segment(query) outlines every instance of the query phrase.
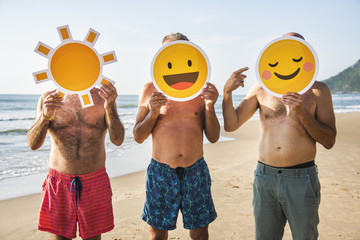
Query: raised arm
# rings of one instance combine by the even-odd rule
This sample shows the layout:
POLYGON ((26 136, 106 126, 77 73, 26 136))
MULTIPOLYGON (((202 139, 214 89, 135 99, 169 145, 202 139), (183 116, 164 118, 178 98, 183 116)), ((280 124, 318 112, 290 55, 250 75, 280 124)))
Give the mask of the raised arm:
POLYGON ((151 133, 158 117, 160 113, 160 108, 167 103, 167 98, 163 94, 159 92, 155 92, 155 88, 152 83, 147 83, 144 87, 139 97, 138 107, 138 111, 135 125, 133 129, 134 140, 139 143, 144 142, 151 133))
POLYGON ((220 127, 216 114, 214 107, 215 104, 219 95, 219 94, 214 84, 209 83, 208 82, 206 87, 203 91, 201 95, 205 102, 205 106, 204 129, 205 135, 209 141, 209 142, 214 143, 219 139, 220 133, 220 127))
POLYGON ((41 147, 45 139, 47 132, 48 128, 50 127, 51 121, 54 117, 55 111, 58 108, 63 104, 62 100, 63 100, 55 90, 42 94, 38 102, 36 118, 35 122, 29 130, 27 136, 28 144, 31 149, 35 150, 41 147))
POLYGON ((332 148, 335 143, 336 134, 337 134, 335 123, 335 117, 333 109, 331 94, 329 88, 323 83, 315 82, 313 89, 313 93, 315 94, 317 99, 316 103, 316 107, 315 116, 306 111, 304 107, 304 97, 297 93, 288 93, 283 96, 283 100, 284 104, 288 105, 297 117, 312 138, 328 149, 332 148))
POLYGON ((222 106, 223 110, 224 126, 225 131, 231 132, 236 130, 249 119, 251 118, 258 108, 258 103, 256 93, 259 87, 258 84, 251 88, 251 89, 245 98, 244 98, 236 109, 233 106, 232 92, 241 86, 244 87, 244 80, 247 76, 242 73, 248 70, 248 67, 237 70, 230 77, 226 83, 224 87, 224 94, 222 106))
POLYGON ((105 106, 105 118, 107 127, 109 131, 109 134, 111 142, 116 145, 119 146, 123 143, 124 137, 124 127, 121 122, 118 115, 117 110, 116 101, 117 95, 117 91, 115 87, 110 83, 106 84, 103 84, 100 88, 99 94, 105 101, 104 108, 105 106))

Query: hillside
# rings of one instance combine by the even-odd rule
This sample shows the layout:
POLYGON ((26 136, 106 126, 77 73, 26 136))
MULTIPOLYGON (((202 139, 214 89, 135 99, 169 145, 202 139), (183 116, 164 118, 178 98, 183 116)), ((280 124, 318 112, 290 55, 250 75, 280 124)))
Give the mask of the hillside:
POLYGON ((331 91, 332 92, 355 92, 360 93, 360 60, 353 65, 336 75, 330 78, 323 81, 327 84, 331 91))

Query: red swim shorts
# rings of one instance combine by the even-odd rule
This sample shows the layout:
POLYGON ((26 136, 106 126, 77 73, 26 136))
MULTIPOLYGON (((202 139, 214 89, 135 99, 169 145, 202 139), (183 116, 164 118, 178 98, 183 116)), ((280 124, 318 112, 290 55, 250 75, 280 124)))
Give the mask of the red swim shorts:
POLYGON ((68 238, 76 238, 77 222, 79 226, 79 234, 83 239, 93 237, 109 231, 114 228, 114 222, 112 204, 112 192, 109 178, 104 168, 85 175, 69 175, 50 169, 49 173, 44 182, 42 190, 42 201, 40 209, 38 228, 39 230, 48 232, 68 238))

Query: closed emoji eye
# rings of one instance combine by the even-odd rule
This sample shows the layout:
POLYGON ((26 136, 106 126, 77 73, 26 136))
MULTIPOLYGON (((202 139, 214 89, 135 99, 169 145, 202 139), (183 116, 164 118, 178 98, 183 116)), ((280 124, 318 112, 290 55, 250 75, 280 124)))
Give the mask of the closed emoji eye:
POLYGON ((299 62, 304 58, 302 57, 301 57, 298 59, 293 58, 294 63, 295 62, 299 62))
POLYGON ((269 62, 269 66, 272 67, 276 67, 278 64, 278 62, 274 63, 276 64, 270 64, 269 62))

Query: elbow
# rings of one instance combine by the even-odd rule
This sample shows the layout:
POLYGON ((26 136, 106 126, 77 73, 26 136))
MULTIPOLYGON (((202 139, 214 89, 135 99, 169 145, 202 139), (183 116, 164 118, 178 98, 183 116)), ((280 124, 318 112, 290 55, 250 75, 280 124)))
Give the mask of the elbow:
POLYGON ((31 144, 33 143, 28 142, 28 147, 29 145, 30 149, 34 151, 35 150, 39 149, 41 147, 35 144, 31 144))
POLYGON ((335 145, 336 139, 336 133, 334 133, 334 135, 330 137, 329 137, 322 143, 321 143, 326 149, 330 149, 335 145))
POLYGON ((35 150, 39 149, 41 146, 41 144, 36 144, 36 142, 32 141, 29 137, 29 135, 27 141, 27 142, 30 149, 34 151, 35 150))
POLYGON ((123 143, 124 139, 125 138, 121 138, 121 139, 112 140, 112 143, 117 146, 119 146, 123 143))
POLYGON ((144 139, 134 135, 134 138, 135 142, 139 143, 140 144, 141 144, 146 140, 144 139))
POLYGON ((140 144, 142 144, 145 140, 147 138, 144 138, 140 136, 139 135, 136 131, 134 127, 133 133, 133 137, 135 141, 136 142, 140 144))
POLYGON ((335 139, 331 141, 329 141, 323 144, 323 146, 327 149, 331 149, 335 144, 335 139))
POLYGON ((218 141, 220 136, 217 136, 217 137, 210 139, 208 139, 210 143, 214 144, 215 143, 218 141))
POLYGON ((224 130, 227 132, 231 132, 231 128, 225 124, 224 126, 224 130))
POLYGON ((224 130, 227 132, 232 132, 236 130, 236 128, 229 126, 230 125, 225 123, 224 126, 224 130))
POLYGON ((219 140, 220 136, 220 128, 218 131, 210 133, 209 132, 207 133, 205 132, 206 137, 209 142, 213 144, 214 143, 215 143, 219 140))

